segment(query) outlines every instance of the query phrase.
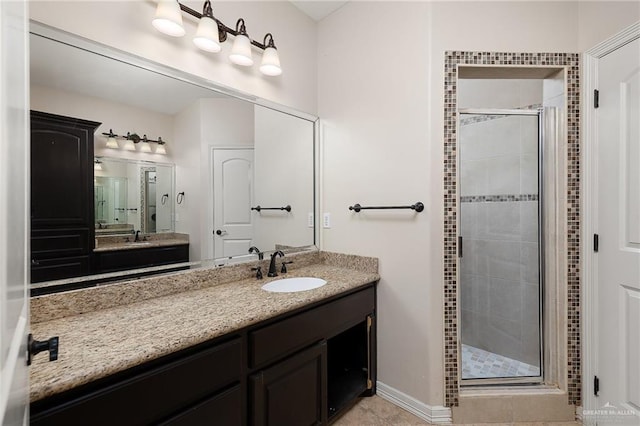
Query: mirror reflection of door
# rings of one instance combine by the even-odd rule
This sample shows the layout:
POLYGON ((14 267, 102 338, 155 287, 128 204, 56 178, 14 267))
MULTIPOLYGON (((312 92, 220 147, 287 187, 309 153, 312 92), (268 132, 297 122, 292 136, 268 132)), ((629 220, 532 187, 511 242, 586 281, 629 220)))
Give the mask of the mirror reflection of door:
POLYGON ((254 149, 213 149, 212 173, 214 194, 213 199, 214 225, 214 258, 226 258, 239 255, 247 254, 253 238, 253 224, 251 210, 253 200, 254 160, 254 149))

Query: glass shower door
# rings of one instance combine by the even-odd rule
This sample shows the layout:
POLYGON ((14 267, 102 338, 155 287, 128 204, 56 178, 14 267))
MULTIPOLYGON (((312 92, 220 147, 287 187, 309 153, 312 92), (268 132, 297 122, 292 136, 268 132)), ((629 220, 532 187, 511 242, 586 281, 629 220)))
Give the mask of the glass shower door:
POLYGON ((462 378, 468 385, 474 381, 490 379, 499 382, 539 381, 542 375, 541 314, 542 310, 541 226, 541 139, 540 124, 541 112, 537 110, 466 110, 460 114, 459 136, 460 203, 459 242, 461 246, 459 284, 461 311, 461 342, 462 378))

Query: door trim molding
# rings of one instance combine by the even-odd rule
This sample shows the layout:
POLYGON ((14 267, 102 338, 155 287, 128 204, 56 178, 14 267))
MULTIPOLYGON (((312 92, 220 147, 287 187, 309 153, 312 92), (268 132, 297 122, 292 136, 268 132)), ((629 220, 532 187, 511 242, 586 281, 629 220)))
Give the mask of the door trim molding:
POLYGON ((640 22, 637 22, 585 52, 583 56, 583 81, 584 87, 582 103, 583 107, 583 148, 582 152, 583 176, 583 232, 582 239, 585 243, 582 248, 583 267, 582 271, 583 293, 582 297, 583 345, 582 349, 583 357, 583 378, 582 382, 583 408, 587 410, 596 409, 596 400, 593 394, 593 383, 591 379, 598 370, 598 337, 597 326, 598 304, 598 291, 597 284, 598 266, 593 250, 593 234, 597 233, 598 207, 597 191, 598 173, 597 155, 598 147, 598 135, 597 110, 593 108, 593 92, 597 89, 599 60, 608 54, 639 38, 640 38, 640 22))

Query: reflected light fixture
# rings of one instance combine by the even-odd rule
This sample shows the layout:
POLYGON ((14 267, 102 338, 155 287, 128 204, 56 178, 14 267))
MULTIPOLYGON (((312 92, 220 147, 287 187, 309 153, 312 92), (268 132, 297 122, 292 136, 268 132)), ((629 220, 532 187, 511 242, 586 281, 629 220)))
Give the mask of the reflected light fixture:
POLYGON ((107 136, 107 140, 106 147, 112 149, 118 149, 119 147, 118 143, 116 139, 116 135, 113 132, 111 128, 108 134, 105 135, 107 136))
POLYGON ((165 142, 163 142, 160 136, 158 139, 158 145, 156 148, 155 153, 158 154, 166 155, 166 153, 165 142))
POLYGON ((218 24, 213 15, 210 1, 208 0, 204 3, 202 16, 200 19, 195 37, 194 36, 193 43, 202 50, 215 53, 220 51, 221 47, 219 37, 219 31, 218 24))
POLYGON ((125 138, 125 143, 123 147, 123 149, 130 151, 134 151, 136 150, 135 143, 133 139, 131 134, 128 132, 126 137, 125 138))
POLYGON ((273 38, 272 34, 268 32, 265 36, 263 45, 267 46, 263 54, 262 61, 260 67, 260 71, 264 74, 270 76, 276 76, 281 75, 282 71, 278 54, 273 38), (269 38, 269 44, 267 44, 267 38, 269 38))
POLYGON ((145 133, 141 139, 139 134, 127 132, 126 136, 121 136, 113 133, 112 129, 110 129, 109 133, 101 133, 108 138, 107 146, 111 148, 119 148, 118 139, 124 140, 125 142, 122 147, 122 149, 130 151, 136 151, 136 145, 140 143, 140 152, 147 153, 166 154, 166 142, 159 136, 157 140, 149 139, 145 133), (154 151, 151 146, 152 142, 158 145, 154 151), (113 146, 109 146, 110 140, 113 140, 113 146))
POLYGON ((251 50, 251 42, 246 31, 244 20, 241 17, 236 24, 236 32, 238 33, 235 39, 229 59, 234 63, 241 66, 252 66, 253 62, 251 50))
POLYGON ((141 142, 142 142, 140 150, 140 152, 151 153, 152 151, 149 141, 147 138, 146 134, 144 134, 142 139, 141 142))
POLYGON ((102 162, 98 159, 95 159, 94 162, 94 170, 97 171, 101 171, 103 170, 102 166, 102 162))
POLYGON ((161 32, 170 36, 177 37, 184 36, 185 32, 182 21, 182 16, 179 3, 174 0, 159 0, 158 3, 155 16, 152 22, 152 25, 161 32))
POLYGON ((235 30, 227 26, 221 21, 214 17, 210 0, 205 0, 202 14, 176 0, 158 0, 158 4, 155 18, 153 22, 154 27, 163 33, 177 37, 186 34, 182 24, 181 11, 198 19, 198 28, 193 40, 194 45, 203 50, 216 53, 222 50, 221 43, 225 42, 229 34, 235 37, 229 57, 230 61, 237 65, 248 67, 253 65, 252 46, 264 51, 260 67, 261 73, 268 76, 277 76, 283 74, 277 50, 271 33, 265 35, 263 43, 250 39, 247 33, 244 18, 237 19, 235 30))

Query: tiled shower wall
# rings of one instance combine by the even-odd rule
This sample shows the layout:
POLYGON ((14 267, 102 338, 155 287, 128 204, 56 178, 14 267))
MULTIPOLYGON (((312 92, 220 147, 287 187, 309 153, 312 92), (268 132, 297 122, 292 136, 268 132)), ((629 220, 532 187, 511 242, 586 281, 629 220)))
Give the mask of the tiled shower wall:
POLYGON ((579 405, 581 400, 580 313, 580 282, 579 277, 580 255, 580 175, 579 112, 580 108, 579 55, 571 53, 522 53, 450 51, 445 53, 444 110, 444 280, 445 395, 445 405, 458 406, 459 389, 458 342, 459 338, 458 321, 457 242, 458 187, 457 182, 457 98, 458 68, 459 64, 476 65, 504 65, 528 67, 539 66, 553 66, 565 69, 567 82, 566 109, 567 150, 564 154, 567 160, 566 198, 567 228, 566 262, 567 266, 567 282, 557 283, 566 288, 567 358, 567 386, 569 403, 579 405))
POLYGON ((460 118, 460 234, 463 238, 464 255, 460 260, 460 275, 461 327, 462 343, 536 366, 540 366, 539 329, 538 210, 538 116, 520 116, 488 115, 472 116, 464 114, 460 118))

